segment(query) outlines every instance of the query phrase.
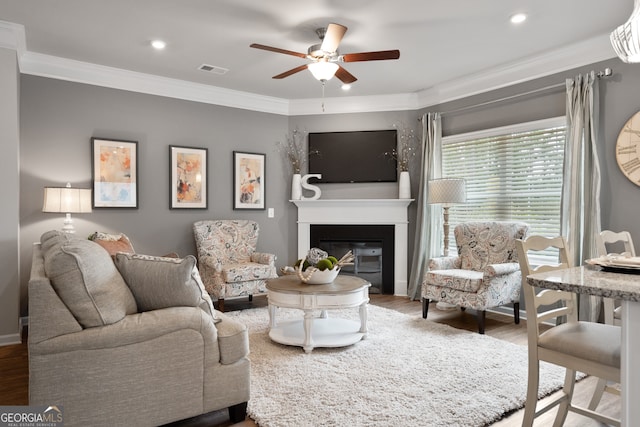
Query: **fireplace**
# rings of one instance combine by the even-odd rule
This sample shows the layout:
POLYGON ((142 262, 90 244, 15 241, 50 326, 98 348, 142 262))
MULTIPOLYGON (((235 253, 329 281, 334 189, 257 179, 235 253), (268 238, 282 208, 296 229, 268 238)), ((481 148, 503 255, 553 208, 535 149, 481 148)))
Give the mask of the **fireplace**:
POLYGON ((310 228, 310 246, 320 248, 339 258, 351 249, 355 257, 353 266, 347 266, 342 269, 342 273, 356 275, 369 281, 371 284, 370 293, 394 294, 394 225, 312 224, 310 228))
POLYGON ((350 226, 349 237, 338 234, 327 241, 335 246, 341 244, 353 249, 361 248, 363 274, 377 273, 376 261, 381 262, 380 292, 401 296, 407 296, 408 256, 408 215, 407 208, 413 199, 318 199, 316 200, 291 200, 298 207, 298 258, 305 257, 310 247, 318 246, 319 241, 312 242, 312 227, 341 226, 350 226), (383 236, 377 234, 383 229, 391 230, 390 236, 382 232, 383 236))

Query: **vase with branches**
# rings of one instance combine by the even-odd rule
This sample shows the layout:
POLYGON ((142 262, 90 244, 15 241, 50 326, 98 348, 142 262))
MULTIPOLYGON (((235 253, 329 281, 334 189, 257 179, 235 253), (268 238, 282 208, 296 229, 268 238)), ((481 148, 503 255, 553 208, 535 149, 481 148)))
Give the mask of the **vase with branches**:
POLYGON ((390 152, 385 152, 384 155, 396 160, 398 171, 403 172, 408 172, 411 160, 417 154, 418 144, 418 139, 413 129, 406 126, 406 125, 402 123, 399 125, 394 124, 393 126, 397 131, 397 146, 390 152))
POLYGON ((286 163, 291 173, 296 174, 301 174, 303 168, 307 160, 305 145, 305 136, 306 132, 301 132, 296 129, 294 129, 286 135, 284 141, 278 141, 277 144, 278 149, 283 155, 286 163))
MULTIPOLYGON (((307 162, 308 158, 305 141, 306 141, 306 132, 302 132, 295 128, 285 136, 285 141, 277 141, 277 148, 282 154, 289 170, 292 174, 292 185, 291 200, 299 200, 302 194, 301 179, 301 174, 307 162)), ((316 152, 315 154, 320 154, 316 152)))

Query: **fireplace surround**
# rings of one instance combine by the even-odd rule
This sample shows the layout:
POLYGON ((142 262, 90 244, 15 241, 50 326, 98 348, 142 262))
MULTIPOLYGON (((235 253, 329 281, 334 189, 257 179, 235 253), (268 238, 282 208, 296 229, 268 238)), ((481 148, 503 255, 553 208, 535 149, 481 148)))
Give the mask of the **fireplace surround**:
POLYGON ((408 256, 408 206, 414 199, 319 199, 315 200, 291 200, 298 208, 298 258, 305 257, 311 245, 311 225, 393 225, 393 289, 388 288, 387 292, 399 296, 407 296, 408 256))

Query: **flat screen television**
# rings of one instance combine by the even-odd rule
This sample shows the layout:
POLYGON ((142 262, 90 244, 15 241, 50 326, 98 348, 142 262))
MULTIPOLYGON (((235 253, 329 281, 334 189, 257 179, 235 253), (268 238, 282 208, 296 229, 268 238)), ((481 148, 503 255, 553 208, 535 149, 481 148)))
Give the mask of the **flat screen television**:
POLYGON ((308 168, 310 174, 323 174, 318 183, 356 183, 379 182, 397 182, 397 161, 390 155, 397 146, 397 130, 388 130, 336 132, 308 133, 308 168))

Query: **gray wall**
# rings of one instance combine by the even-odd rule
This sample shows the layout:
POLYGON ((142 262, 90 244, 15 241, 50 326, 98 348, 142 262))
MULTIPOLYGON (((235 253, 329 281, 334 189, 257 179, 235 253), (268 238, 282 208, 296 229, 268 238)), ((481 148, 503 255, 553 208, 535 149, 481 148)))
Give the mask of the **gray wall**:
POLYGON ((628 230, 636 241, 640 241, 640 224, 637 220, 637 213, 640 208, 640 188, 627 179, 619 170, 616 162, 615 147, 618 134, 628 119, 640 109, 640 65, 624 64, 617 58, 582 67, 484 94, 424 109, 424 111, 439 111, 446 112, 500 98, 507 97, 559 84, 558 88, 512 99, 508 101, 443 115, 442 123, 444 135, 454 134, 565 115, 565 96, 563 83, 565 79, 593 70, 597 72, 609 67, 613 69, 613 76, 600 80, 600 135, 598 149, 602 176, 601 193, 602 223, 603 229, 620 230, 628 230))
MULTIPOLYGON (((607 66, 613 67, 615 75, 601 83, 602 115, 602 140, 600 148, 603 181, 602 192, 603 227, 628 230, 640 241, 640 226, 634 220, 638 205, 638 189, 617 170, 614 148, 618 132, 627 120, 639 109, 640 66, 625 65, 615 59, 511 87, 418 111, 286 117, 128 92, 25 75, 21 78, 20 141, 20 175, 21 309, 23 316, 27 313, 26 288, 31 260, 31 245, 45 230, 61 228, 62 216, 41 213, 43 186, 62 185, 69 180, 74 186, 89 187, 91 178, 90 141, 91 136, 139 141, 139 209, 94 210, 92 214, 74 215, 79 235, 86 235, 96 230, 125 232, 131 237, 138 251, 154 254, 176 251, 182 255, 196 253, 190 225, 198 219, 234 217, 255 219, 262 225, 260 249, 277 253, 279 266, 292 262, 296 256, 296 207, 288 202, 290 195, 290 177, 274 142, 283 140, 289 130, 314 131, 389 129, 393 124, 406 123, 420 134, 418 118, 425 111, 446 111, 563 82, 564 78, 593 69, 597 71, 607 66), (208 210, 169 210, 168 169, 168 145, 208 147, 210 159, 210 189, 208 210), (231 192, 233 150, 267 153, 266 206, 275 208, 275 219, 268 219, 265 211, 233 211, 231 192)), ((560 87, 554 92, 521 97, 508 102, 445 115, 443 121, 444 135, 556 116, 564 114, 564 95, 560 87)), ((393 184, 326 184, 321 186, 323 198, 397 198, 397 186, 393 184)), ((417 190, 417 164, 412 167, 412 194, 417 190)), ((415 224, 415 202, 410 207, 410 237, 415 224)))
POLYGON ((181 255, 192 254, 196 251, 191 227, 194 221, 203 219, 232 218, 251 219, 259 222, 261 229, 258 249, 276 253, 282 266, 289 261, 289 236, 295 235, 295 210, 286 203, 289 177, 285 175, 281 156, 275 149, 277 140, 283 139, 288 129, 288 117, 222 107, 45 78, 23 75, 20 117, 21 128, 20 185, 23 196, 20 205, 22 256, 21 270, 22 274, 21 313, 26 314, 26 288, 31 260, 31 246, 46 230, 62 228, 63 215, 42 213, 43 186, 63 186, 68 181, 75 187, 91 188, 91 136, 138 141, 139 209, 94 209, 91 214, 73 214, 77 235, 87 236, 94 231, 123 232, 130 237, 137 252, 159 255, 173 251, 181 255), (204 147, 209 149, 209 207, 205 210, 169 210, 169 145, 204 147), (267 210, 233 211, 232 206, 232 154, 233 150, 266 153, 266 206, 275 208, 275 218, 267 218, 267 210))
POLYGON ((18 160, 19 152, 19 77, 16 52, 8 49, 0 48, 0 106, 0 146, 2 150, 2 166, 0 170, 0 200, 2 200, 0 228, 0 292, 0 345, 19 342, 20 338, 18 305, 20 276, 18 267, 19 263, 19 164, 18 160))

